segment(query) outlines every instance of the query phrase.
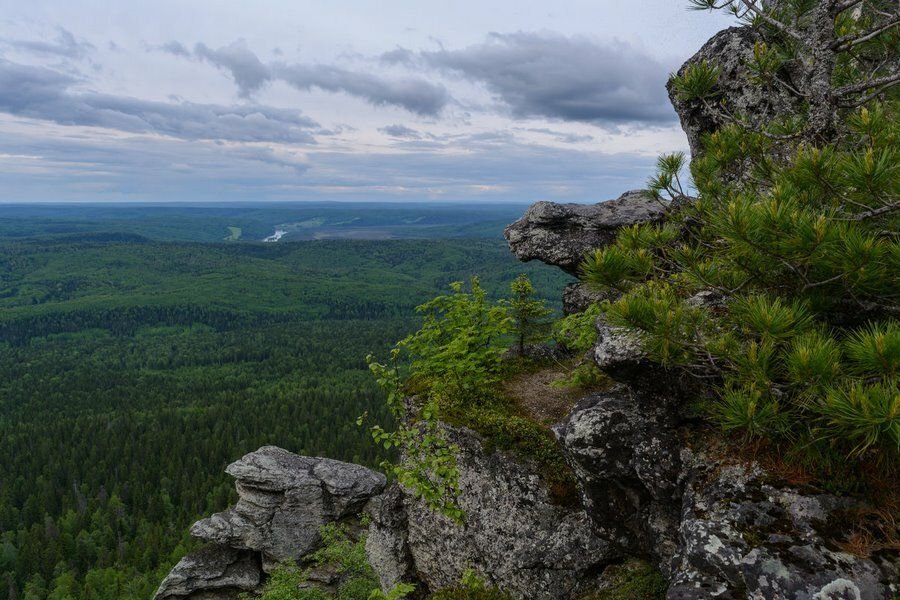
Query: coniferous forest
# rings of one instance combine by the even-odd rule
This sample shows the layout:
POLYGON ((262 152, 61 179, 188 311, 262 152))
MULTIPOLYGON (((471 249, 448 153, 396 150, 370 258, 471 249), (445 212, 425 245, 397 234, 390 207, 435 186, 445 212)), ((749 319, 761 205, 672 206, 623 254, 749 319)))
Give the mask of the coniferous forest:
POLYGON ((0 240, 0 457, 0 598, 149 598, 165 572, 192 546, 187 527, 200 516, 222 509, 232 500, 233 482, 222 470, 230 462, 264 444, 275 444, 301 454, 322 455, 375 466, 382 457, 355 420, 364 411, 385 422, 384 401, 364 361, 368 352, 382 353, 417 326, 414 306, 477 271, 491 296, 504 295, 517 275, 526 271, 544 298, 557 302, 565 278, 555 270, 516 262, 495 230, 493 238, 366 241, 358 240, 282 242, 276 244, 159 242, 132 234, 79 233, 0 240))

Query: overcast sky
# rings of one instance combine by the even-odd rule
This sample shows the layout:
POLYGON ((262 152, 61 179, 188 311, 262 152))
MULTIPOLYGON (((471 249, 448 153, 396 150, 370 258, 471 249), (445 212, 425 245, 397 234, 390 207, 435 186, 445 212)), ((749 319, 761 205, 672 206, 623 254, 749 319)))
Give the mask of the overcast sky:
POLYGON ((659 153, 688 147, 663 89, 667 76, 727 22, 723 16, 687 11, 683 0, 495 0, 440 2, 417 0, 117 0, 0 0, 0 202, 63 201, 177 201, 332 200, 600 201, 644 184, 659 153))

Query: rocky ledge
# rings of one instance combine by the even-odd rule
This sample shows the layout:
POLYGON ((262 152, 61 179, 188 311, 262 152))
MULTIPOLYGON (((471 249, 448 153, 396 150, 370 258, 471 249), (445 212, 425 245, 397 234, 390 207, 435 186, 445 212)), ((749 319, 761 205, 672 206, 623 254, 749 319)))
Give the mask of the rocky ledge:
POLYGON ((386 483, 384 475, 361 466, 325 458, 302 457, 273 446, 264 446, 228 466, 225 471, 235 478, 239 499, 234 507, 197 522, 191 528, 192 536, 211 543, 199 551, 188 555, 177 564, 162 583, 155 596, 155 600, 168 600, 202 598, 234 598, 240 592, 257 590, 274 566, 283 561, 299 561, 319 546, 321 525, 356 515, 370 498, 382 492, 386 483))
POLYGON ((548 202, 539 202, 531 206, 523 217, 507 227, 504 233, 513 253, 522 261, 538 260, 561 268, 572 275, 577 275, 578 267, 585 253, 593 249, 607 245, 613 241, 621 227, 636 224, 661 220, 665 212, 665 207, 645 192, 637 190, 626 192, 617 199, 591 205, 563 204, 548 202))

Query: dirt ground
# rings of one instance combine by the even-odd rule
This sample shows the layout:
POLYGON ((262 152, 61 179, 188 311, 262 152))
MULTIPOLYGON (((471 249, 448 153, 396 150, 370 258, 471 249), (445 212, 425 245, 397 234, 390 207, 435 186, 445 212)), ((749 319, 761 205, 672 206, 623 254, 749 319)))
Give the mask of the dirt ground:
POLYGON ((519 374, 505 383, 504 388, 505 393, 517 402, 525 415, 537 422, 551 425, 561 420, 584 394, 582 390, 564 387, 555 387, 550 384, 563 378, 567 375, 567 371, 560 365, 535 371, 519 374))

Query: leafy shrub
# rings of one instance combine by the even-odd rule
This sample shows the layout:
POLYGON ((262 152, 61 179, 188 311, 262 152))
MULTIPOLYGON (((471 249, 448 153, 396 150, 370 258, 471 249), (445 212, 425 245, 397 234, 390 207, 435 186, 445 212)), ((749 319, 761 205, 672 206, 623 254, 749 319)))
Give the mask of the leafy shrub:
POLYGON ((490 430, 500 444, 525 450, 540 460, 547 453, 546 432, 535 434, 536 425, 509 411, 507 402, 498 392, 498 386, 508 369, 504 358, 512 342, 522 348, 526 342, 543 341, 546 328, 543 321, 549 312, 540 301, 534 299, 534 289, 527 277, 521 276, 511 284, 512 299, 490 302, 477 277, 472 277, 468 290, 459 282, 451 284, 451 294, 438 297, 416 308, 423 316, 423 327, 395 345, 388 365, 369 357, 369 367, 387 396, 387 403, 399 426, 393 431, 386 431, 379 424, 371 427, 373 439, 387 449, 398 448, 402 459, 396 463, 385 462, 382 466, 402 484, 434 509, 461 523, 464 515, 455 500, 459 490, 455 448, 449 441, 439 419, 446 418, 482 431, 490 430))
MULTIPOLYGON (((330 523, 321 527, 322 547, 308 557, 314 567, 329 566, 341 581, 335 594, 309 584, 309 570, 290 563, 280 564, 273 572, 257 600, 398 600, 412 593, 415 588, 409 584, 398 584, 386 593, 381 590, 379 580, 366 559, 364 535, 356 540, 351 539, 346 525, 330 523)), ((241 600, 251 600, 252 596, 244 593, 241 600)))
POLYGON ((603 577, 609 582, 609 587, 587 596, 585 600, 661 600, 665 598, 668 584, 659 571, 643 561, 630 560, 621 565, 608 566, 603 577))

